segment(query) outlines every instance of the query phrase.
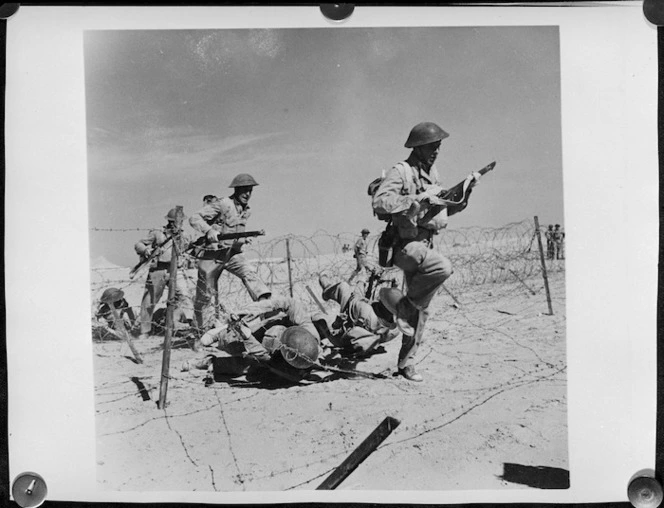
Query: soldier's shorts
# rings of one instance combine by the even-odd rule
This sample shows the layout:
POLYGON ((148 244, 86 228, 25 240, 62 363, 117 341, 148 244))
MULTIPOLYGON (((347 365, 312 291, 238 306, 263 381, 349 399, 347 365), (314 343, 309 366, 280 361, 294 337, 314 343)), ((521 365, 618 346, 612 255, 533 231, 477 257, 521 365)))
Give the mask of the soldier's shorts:
POLYGON ((407 286, 407 295, 419 309, 427 309, 433 297, 444 281, 452 275, 453 269, 450 260, 428 246, 427 242, 413 241, 400 248, 394 250, 394 264, 403 270, 407 286))

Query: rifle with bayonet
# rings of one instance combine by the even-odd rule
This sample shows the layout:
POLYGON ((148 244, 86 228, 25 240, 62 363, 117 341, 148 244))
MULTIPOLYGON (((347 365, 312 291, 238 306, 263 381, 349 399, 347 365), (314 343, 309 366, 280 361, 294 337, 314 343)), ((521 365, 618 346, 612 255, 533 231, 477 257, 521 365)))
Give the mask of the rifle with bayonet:
MULTIPOLYGON (((265 230, 259 230, 257 231, 248 231, 219 234, 217 238, 217 243, 226 240, 237 240, 265 235, 265 230)), ((209 243, 205 234, 193 242, 191 242, 185 251, 194 257, 199 257, 206 249, 206 247, 209 243)))
MULTIPOLYGON (((467 178, 451 188, 443 191, 429 199, 431 206, 420 222, 424 223, 436 215, 444 208, 448 208, 448 216, 462 211, 467 205, 470 194, 475 180, 471 178, 467 178)), ((494 161, 477 172, 482 176, 495 168, 496 162, 494 161)))
POLYGON ((155 248, 152 251, 147 257, 143 259, 137 264, 133 267, 129 274, 129 278, 132 279, 143 272, 145 268, 149 267, 153 260, 157 259, 163 252, 163 251, 171 247, 173 236, 169 236, 155 248))

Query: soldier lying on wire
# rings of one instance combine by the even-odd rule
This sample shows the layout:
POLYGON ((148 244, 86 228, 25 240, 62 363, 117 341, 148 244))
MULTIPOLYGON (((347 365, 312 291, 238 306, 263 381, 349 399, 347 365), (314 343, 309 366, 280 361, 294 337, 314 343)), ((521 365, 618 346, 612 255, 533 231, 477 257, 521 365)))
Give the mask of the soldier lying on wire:
POLYGON ((295 380, 299 377, 303 377, 322 355, 323 350, 310 314, 301 303, 289 297, 274 296, 270 299, 258 301, 250 304, 240 312, 228 316, 227 321, 206 332, 200 339, 200 345, 208 347, 216 344, 217 349, 226 353, 226 358, 215 358, 215 355, 208 355, 202 359, 186 362, 183 366, 183 370, 187 370, 191 367, 207 369, 214 361, 215 373, 232 377, 244 375, 252 368, 267 368, 284 377, 295 380))
MULTIPOLYGON (((395 318, 381 300, 372 302, 365 297, 359 287, 352 287, 344 281, 333 281, 327 274, 321 274, 319 278, 323 299, 327 301, 332 300, 340 304, 340 311, 332 323, 328 323, 322 314, 314 316, 313 321, 321 337, 328 339, 335 347, 347 352, 363 355, 371 354, 378 346, 395 338, 399 333, 395 318)), ((398 291, 383 291, 384 298, 395 298, 394 306, 402 294, 398 291)))

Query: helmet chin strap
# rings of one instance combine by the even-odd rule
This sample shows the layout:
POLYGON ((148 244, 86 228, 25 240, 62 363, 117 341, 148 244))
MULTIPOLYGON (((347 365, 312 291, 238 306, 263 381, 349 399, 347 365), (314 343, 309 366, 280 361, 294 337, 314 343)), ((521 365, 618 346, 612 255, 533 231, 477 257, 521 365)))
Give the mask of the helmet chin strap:
POLYGON ((413 153, 417 162, 419 168, 428 172, 433 165, 435 160, 430 163, 422 157, 420 146, 413 148, 413 153))

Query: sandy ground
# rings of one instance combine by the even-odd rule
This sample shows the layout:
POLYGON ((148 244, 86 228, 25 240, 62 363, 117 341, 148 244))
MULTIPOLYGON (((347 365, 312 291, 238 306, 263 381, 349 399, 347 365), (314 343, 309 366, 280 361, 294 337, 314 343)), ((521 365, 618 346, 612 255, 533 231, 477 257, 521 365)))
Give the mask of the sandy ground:
POLYGON ((387 343, 377 354, 361 361, 339 365, 385 375, 384 379, 351 378, 322 372, 323 382, 295 385, 271 376, 217 381, 206 386, 204 370, 180 371, 183 361, 202 357, 179 339, 172 350, 167 409, 158 409, 163 336, 134 342, 145 363, 136 365, 128 347, 119 339, 94 342, 98 480, 100 488, 114 490, 237 491, 315 489, 388 415, 401 423, 387 438, 337 489, 411 490, 566 488, 568 484, 567 402, 564 272, 557 272, 549 278, 554 314, 549 316, 543 281, 535 277, 519 282, 470 286, 455 294, 460 306, 444 291, 435 298, 424 344, 418 352, 418 369, 426 382, 414 383, 393 375, 400 339, 387 343))

